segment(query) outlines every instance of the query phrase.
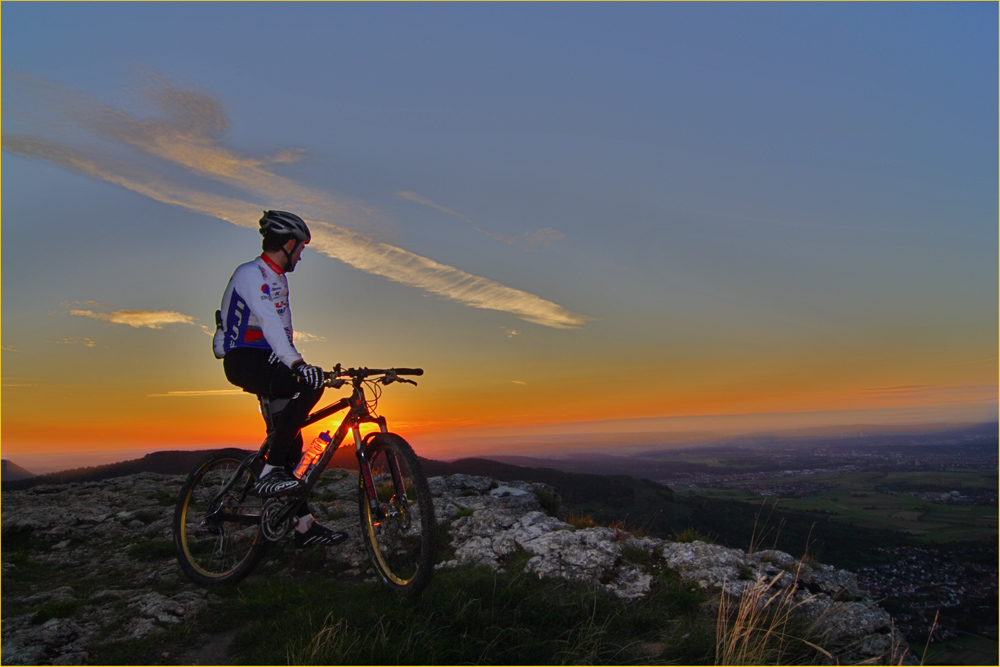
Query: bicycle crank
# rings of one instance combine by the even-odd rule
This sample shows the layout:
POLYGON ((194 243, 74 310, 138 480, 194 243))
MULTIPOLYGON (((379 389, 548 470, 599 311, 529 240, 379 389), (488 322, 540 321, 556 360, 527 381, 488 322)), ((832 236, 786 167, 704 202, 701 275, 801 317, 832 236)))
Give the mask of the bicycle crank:
POLYGON ((289 534, 297 522, 297 518, 291 513, 293 502, 285 502, 272 498, 264 503, 261 513, 261 532, 267 541, 277 542, 289 534))

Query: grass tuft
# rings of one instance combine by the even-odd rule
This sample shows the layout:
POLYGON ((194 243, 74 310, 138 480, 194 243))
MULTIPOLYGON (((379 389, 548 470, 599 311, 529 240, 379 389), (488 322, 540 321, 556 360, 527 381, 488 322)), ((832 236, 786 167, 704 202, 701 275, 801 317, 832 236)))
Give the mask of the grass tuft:
POLYGON ((714 540, 706 535, 695 529, 690 527, 682 530, 675 534, 673 538, 673 542, 684 543, 691 543, 696 541, 700 541, 709 544, 713 544, 714 540))
POLYGON ((793 612, 800 606, 808 602, 813 596, 797 601, 794 596, 798 583, 786 587, 778 585, 786 573, 781 572, 771 578, 759 577, 743 589, 738 599, 732 599, 726 591, 724 585, 717 604, 715 665, 816 664, 823 657, 832 661, 834 657, 815 642, 817 624, 806 626, 793 620, 793 612))

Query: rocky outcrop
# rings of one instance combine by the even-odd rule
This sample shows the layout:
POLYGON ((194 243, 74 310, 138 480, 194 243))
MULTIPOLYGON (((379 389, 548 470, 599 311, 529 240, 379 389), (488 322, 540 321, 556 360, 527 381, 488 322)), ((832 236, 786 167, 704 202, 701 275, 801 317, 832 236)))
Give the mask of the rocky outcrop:
MULTIPOLYGON (((84 664, 96 643, 151 637, 206 613, 220 598, 186 581, 172 557, 171 517, 183 477, 143 473, 98 482, 42 486, 3 494, 3 664, 84 664)), ((797 616, 816 627, 815 635, 838 663, 887 663, 900 648, 892 639, 890 616, 862 594, 852 573, 769 550, 753 553, 700 542, 676 543, 602 527, 575 528, 543 510, 557 494, 547 485, 521 482, 499 482, 483 477, 455 475, 430 479, 438 520, 448 525, 451 538, 442 548, 441 569, 476 564, 498 570, 516 566, 535 576, 582 581, 624 599, 639 599, 651 590, 657 573, 667 568, 716 597, 721 594, 735 600, 764 581, 787 593, 797 616)), ((330 470, 315 490, 313 508, 319 520, 352 535, 340 548, 327 550, 326 558, 337 563, 335 570, 364 575, 369 569, 358 525, 356 476, 343 470, 330 470)), ((184 656, 166 656, 164 662, 190 663, 184 656)))
POLYGON ((812 635, 832 656, 831 661, 843 664, 895 662, 906 649, 905 640, 893 633, 892 617, 863 594, 853 573, 827 565, 799 560, 784 552, 769 550, 752 553, 703 542, 677 543, 650 537, 638 537, 611 528, 595 527, 577 529, 540 511, 536 491, 553 492, 543 485, 508 482, 501 486, 486 479, 455 475, 447 479, 437 478, 433 487, 440 518, 452 517, 452 558, 438 565, 445 568, 472 562, 501 570, 506 559, 519 549, 532 555, 523 569, 540 577, 555 577, 589 582, 621 598, 638 598, 650 592, 656 570, 665 567, 708 592, 720 591, 736 602, 760 589, 778 594, 793 618, 811 628, 812 635))

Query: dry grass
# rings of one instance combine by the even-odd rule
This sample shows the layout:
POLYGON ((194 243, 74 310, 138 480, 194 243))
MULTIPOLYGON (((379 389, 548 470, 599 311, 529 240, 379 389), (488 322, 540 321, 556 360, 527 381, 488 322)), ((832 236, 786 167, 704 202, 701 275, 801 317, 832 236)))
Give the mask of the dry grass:
POLYGON ((832 655, 809 639, 817 626, 802 627, 791 619, 793 612, 812 598, 795 601, 796 585, 786 586, 778 584, 787 574, 782 572, 769 579, 762 577, 745 587, 737 599, 731 598, 725 591, 725 581, 720 596, 716 627, 716 665, 739 665, 788 664, 818 653, 832 659, 832 655))
POLYGON ((598 525, 591 515, 580 515, 570 512, 566 517, 565 522, 578 529, 591 528, 598 525))

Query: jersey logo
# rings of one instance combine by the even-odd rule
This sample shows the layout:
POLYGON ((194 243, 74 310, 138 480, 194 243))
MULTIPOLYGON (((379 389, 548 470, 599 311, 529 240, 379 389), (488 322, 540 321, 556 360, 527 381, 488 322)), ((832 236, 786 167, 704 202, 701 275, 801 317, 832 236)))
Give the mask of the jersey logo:
POLYGON ((268 284, 264 283, 261 287, 261 291, 266 295, 269 297, 271 296, 270 288, 268 284))

